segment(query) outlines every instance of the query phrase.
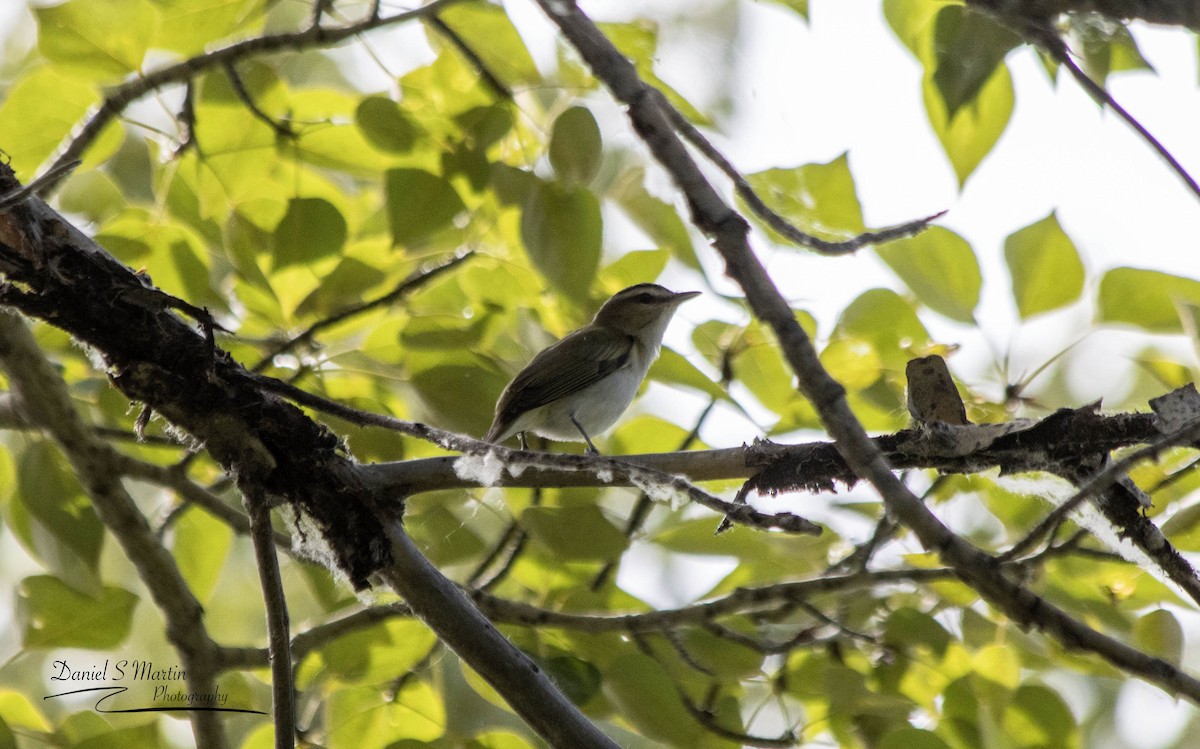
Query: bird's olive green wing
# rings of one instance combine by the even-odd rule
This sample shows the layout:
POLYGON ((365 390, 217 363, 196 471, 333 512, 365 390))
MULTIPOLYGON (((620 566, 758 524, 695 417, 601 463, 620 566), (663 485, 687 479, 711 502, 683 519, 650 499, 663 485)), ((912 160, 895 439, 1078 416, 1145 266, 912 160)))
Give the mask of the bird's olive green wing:
POLYGON ((550 403, 584 389, 624 366, 630 359, 634 339, 627 335, 607 328, 585 328, 569 335, 541 352, 516 376, 503 393, 496 409, 496 423, 509 423, 522 413, 550 403))

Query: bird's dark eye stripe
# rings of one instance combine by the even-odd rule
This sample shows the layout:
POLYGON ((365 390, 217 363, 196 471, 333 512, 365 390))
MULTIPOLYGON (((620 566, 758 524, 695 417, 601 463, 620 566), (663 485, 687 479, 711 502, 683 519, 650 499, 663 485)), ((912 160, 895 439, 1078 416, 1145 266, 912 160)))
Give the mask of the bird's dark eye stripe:
POLYGON ((644 292, 639 294, 637 298, 639 302, 644 303, 651 303, 654 299, 653 295, 646 292, 644 292))

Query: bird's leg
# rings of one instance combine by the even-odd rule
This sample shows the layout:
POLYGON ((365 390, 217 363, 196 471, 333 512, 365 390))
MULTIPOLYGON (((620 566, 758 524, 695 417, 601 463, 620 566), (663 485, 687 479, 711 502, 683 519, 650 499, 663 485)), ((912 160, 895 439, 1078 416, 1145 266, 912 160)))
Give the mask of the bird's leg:
POLYGON ((588 452, 595 455, 600 455, 599 451, 596 449, 589 436, 582 426, 572 413, 569 417, 571 421, 583 437, 588 447, 588 452))
POLYGON ((521 450, 528 450, 528 445, 526 435, 524 431, 518 433, 518 437, 521 450))

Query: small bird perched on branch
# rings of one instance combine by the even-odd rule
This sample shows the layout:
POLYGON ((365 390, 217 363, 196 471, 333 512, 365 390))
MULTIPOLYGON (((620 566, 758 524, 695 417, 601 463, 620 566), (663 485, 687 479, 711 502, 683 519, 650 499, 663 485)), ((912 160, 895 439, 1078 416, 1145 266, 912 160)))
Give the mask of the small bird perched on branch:
POLYGON ((540 352, 506 387, 497 403, 494 421, 483 440, 497 444, 517 433, 524 449, 526 431, 559 441, 585 441, 591 453, 598 453, 590 437, 608 429, 630 405, 653 360, 657 357, 666 327, 678 306, 701 292, 672 292, 658 284, 642 283, 624 289, 605 302, 591 322, 540 352))

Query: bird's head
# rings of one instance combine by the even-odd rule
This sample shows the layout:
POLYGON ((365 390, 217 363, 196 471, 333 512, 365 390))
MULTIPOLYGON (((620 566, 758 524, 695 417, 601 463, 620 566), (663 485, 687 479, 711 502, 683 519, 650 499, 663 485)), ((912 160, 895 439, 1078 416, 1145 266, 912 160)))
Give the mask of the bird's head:
POLYGON ((640 335, 654 330, 661 339, 662 332, 679 304, 700 294, 696 291, 682 292, 673 292, 659 285, 651 283, 642 283, 624 289, 613 296, 601 307, 594 319, 594 324, 614 329, 629 335, 640 335))

